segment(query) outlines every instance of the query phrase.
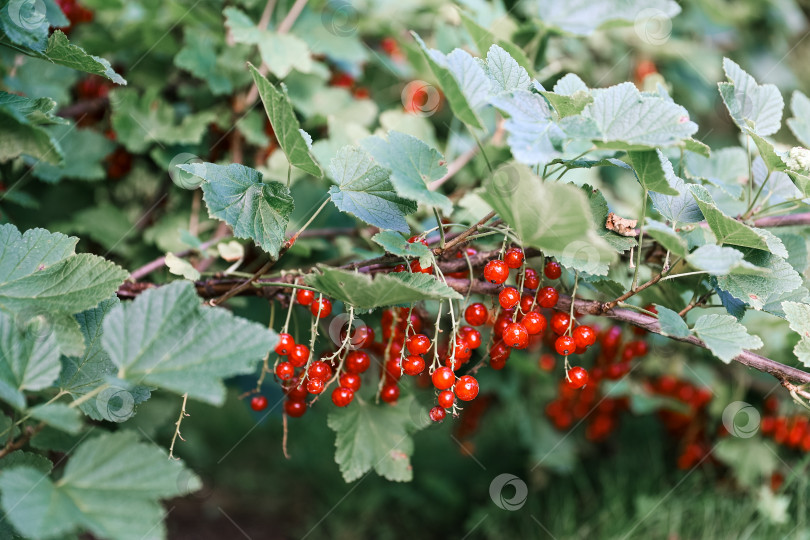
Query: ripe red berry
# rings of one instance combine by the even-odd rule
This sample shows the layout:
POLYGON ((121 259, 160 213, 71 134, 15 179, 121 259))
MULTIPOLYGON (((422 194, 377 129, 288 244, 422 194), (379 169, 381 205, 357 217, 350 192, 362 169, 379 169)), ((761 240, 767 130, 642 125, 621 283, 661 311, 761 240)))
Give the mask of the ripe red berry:
POLYGON ((402 264, 398 264, 393 268, 392 272, 405 272, 407 271, 407 267, 406 265, 401 263, 402 264))
POLYGON ((401 378, 403 370, 402 368, 401 359, 399 355, 393 357, 386 361, 384 368, 385 375, 388 381, 392 382, 397 381, 401 378))
POLYGON ((306 384, 307 390, 310 394, 314 394, 316 395, 322 393, 325 387, 325 383, 324 380, 317 378, 309 378, 306 384))
POLYGON ((444 419, 446 415, 446 411, 442 408, 438 406, 431 408, 429 415, 430 419, 434 422, 440 422, 444 419))
POLYGON ((287 333, 279 333, 279 341, 275 349, 276 354, 284 356, 288 355, 293 349, 295 345, 293 337, 287 333))
POLYGON ((394 384, 385 384, 381 390, 380 399, 387 403, 395 403, 398 399, 400 394, 400 390, 398 385, 394 384))
POLYGON ((292 350, 288 356, 289 362, 295 367, 302 367, 306 364, 309 359, 310 353, 309 348, 305 345, 299 344, 294 346, 292 350))
POLYGON ((575 366, 569 369, 566 375, 566 385, 571 388, 576 389, 580 388, 586 385, 588 381, 588 373, 583 367, 575 366))
POLYGON ((414 376, 420 374, 425 368, 425 363, 424 359, 420 356, 414 355, 410 355, 402 362, 402 366, 404 373, 410 375, 414 376))
POLYGON ((344 407, 350 404, 354 397, 354 390, 348 387, 341 386, 334 389, 331 395, 331 398, 334 404, 339 407, 344 407))
POLYGON ((424 244, 422 245, 428 246, 428 243, 426 239, 427 238, 421 237, 418 235, 414 235, 408 239, 408 243, 413 243, 418 242, 424 244))
POLYGON ((548 261, 545 266, 544 270, 545 276, 549 279, 556 279, 560 278, 562 271, 560 264, 554 261, 548 261))
MULTIPOLYGON (((370 347, 375 338, 375 331, 369 326, 363 325, 353 330, 351 337, 351 343, 354 348, 358 348, 360 349, 370 347)), ((345 332, 341 332, 341 338, 345 340, 345 332)))
POLYGON ((538 363, 540 368, 545 371, 552 371, 555 365, 555 360, 554 355, 547 353, 541 355, 538 363))
POLYGON ((628 343, 627 348, 631 349, 635 357, 641 357, 646 355, 648 351, 648 345, 646 341, 639 340, 628 343))
POLYGON ((545 331, 547 326, 547 320, 543 315, 535 311, 528 311, 522 318, 520 322, 526 329, 529 335, 534 335, 539 334, 545 331))
POLYGON ((332 374, 332 370, 328 364, 323 361, 319 360, 311 363, 307 371, 308 377, 311 379, 320 379, 324 381, 328 379, 332 374))
POLYGON ((458 334, 454 341, 454 354, 456 360, 462 362, 468 360, 472 355, 472 349, 464 336, 458 334))
MULTIPOLYGON (((555 312, 552 316, 550 321, 552 330, 557 334, 561 335, 567 332, 570 322, 570 318, 568 314, 563 312, 555 312)), ((572 349, 573 352, 573 346, 572 349)))
POLYGON ((520 268, 524 261, 524 253, 522 249, 514 247, 507 250, 504 255, 504 261, 507 266, 512 269, 520 268))
POLYGON ((520 323, 511 323, 505 328, 503 336, 503 342, 509 347, 520 349, 525 348, 528 344, 529 338, 529 334, 525 326, 520 323))
POLYGON ((406 347, 410 354, 417 355, 425 354, 431 348, 431 341, 429 337, 423 334, 416 334, 409 337, 406 341, 406 347))
POLYGON ((472 349, 477 349, 482 343, 480 331, 472 327, 468 326, 463 326, 460 330, 460 334, 464 339, 469 347, 472 349))
POLYGON ((534 308, 535 304, 534 303, 534 299, 533 295, 529 294, 525 294, 521 297, 520 304, 520 313, 526 313, 530 311, 534 308))
POLYGON ((537 271, 531 268, 527 268, 525 269, 523 285, 525 289, 537 289, 540 283, 539 275, 537 271))
POLYGON ((332 302, 327 298, 322 298, 318 300, 313 300, 310 306, 311 313, 319 318, 324 318, 330 315, 332 311, 332 302))
POLYGON ((572 333, 578 348, 586 348, 594 344, 596 341, 597 336, 595 331, 589 326, 583 325, 574 329, 572 333))
POLYGON ((500 341, 491 347, 490 352, 490 360, 496 364, 501 364, 501 368, 503 365, 509 357, 511 353, 511 348, 506 345, 503 341, 500 341))
POLYGON ((411 271, 414 273, 420 273, 431 274, 433 273, 433 269, 432 265, 423 268, 420 263, 418 259, 414 259, 410 264, 411 271))
POLYGON ((496 320, 493 326, 493 335, 498 338, 502 338, 505 330, 512 322, 511 318, 511 314, 507 313, 502 313, 496 320))
POLYGON ((284 381, 288 380, 292 378, 294 374, 294 367, 289 361, 280 362, 276 367, 275 372, 276 376, 281 380, 284 381))
POLYGON ((478 395, 479 389, 479 385, 476 379, 469 375, 463 375, 456 383, 454 388, 456 397, 463 401, 471 401, 478 395))
POLYGON ((431 377, 434 387, 440 390, 446 390, 453 386, 455 382, 455 376, 453 372, 449 367, 443 366, 434 371, 431 377))
POLYGON ((555 288, 551 287, 545 287, 539 291, 537 298, 537 302, 541 307, 546 308, 552 308, 556 305, 558 301, 559 295, 555 288))
POLYGON ((455 394, 450 390, 444 390, 439 393, 437 399, 438 405, 444 409, 451 408, 455 400, 455 394))
POLYGON ((350 373, 359 374, 364 372, 370 367, 370 357, 367 352, 355 350, 348 353, 348 354, 345 360, 345 369, 350 373))
POLYGON ((488 316, 488 309, 481 303, 473 303, 466 308, 465 313, 465 318, 468 324, 475 326, 479 326, 486 323, 488 316))
POLYGON ((295 400, 289 399, 285 401, 284 410, 287 415, 291 417, 296 418, 303 416, 307 410, 307 406, 305 401, 301 400, 295 400))
POLYGON ((484 278, 491 283, 496 284, 501 284, 505 282, 509 275, 509 269, 505 262, 499 259, 490 261, 485 265, 484 272, 484 278))
POLYGON ((520 294, 516 288, 512 287, 505 287, 499 294, 499 302, 501 306, 505 309, 510 309, 516 306, 520 300, 520 294))
POLYGON ((298 289, 296 296, 296 301, 300 304, 304 306, 309 306, 312 302, 314 300, 315 294, 314 292, 309 290, 303 289, 298 289))
POLYGON ((265 409, 268 404, 268 399, 264 396, 258 395, 252 397, 250 405, 253 410, 259 412, 265 409))
POLYGON ((339 378, 339 385, 342 387, 348 388, 356 392, 360 389, 362 380, 359 374, 353 373, 343 373, 339 378))
POLYGON ((555 349, 558 354, 565 356, 572 354, 576 350, 576 345, 573 337, 565 335, 559 336, 555 342, 555 349))

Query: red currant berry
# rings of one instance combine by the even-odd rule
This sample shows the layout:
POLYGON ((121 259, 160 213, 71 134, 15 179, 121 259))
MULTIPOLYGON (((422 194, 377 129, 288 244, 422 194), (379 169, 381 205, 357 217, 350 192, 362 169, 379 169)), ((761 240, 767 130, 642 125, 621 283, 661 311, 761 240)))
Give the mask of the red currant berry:
POLYGON ((553 280, 561 277, 562 271, 560 264, 554 261, 548 261, 545 266, 544 271, 546 277, 553 280))
POLYGON ((288 356, 289 362, 295 367, 302 367, 306 364, 309 359, 310 353, 309 348, 305 345, 299 344, 294 346, 292 350, 288 356))
POLYGON ((504 261, 507 266, 512 269, 520 268, 524 261, 524 254, 523 250, 519 248, 514 247, 507 250, 504 255, 504 261))
POLYGON ((414 259, 410 264, 411 271, 414 273, 420 273, 431 274, 433 273, 433 269, 432 265, 423 268, 419 262, 418 259, 414 259))
POLYGON ((288 398, 292 400, 302 400, 306 398, 308 394, 306 390, 305 385, 301 384, 299 377, 294 377, 288 381, 284 384, 283 389, 288 398))
MULTIPOLYGON (((361 349, 370 347, 375 338, 375 332, 370 326, 364 325, 354 329, 351 338, 352 347, 361 349)), ((345 338, 344 333, 340 337, 345 338)))
POLYGON ((505 287, 499 294, 499 302, 501 306, 505 309, 511 309, 517 305, 520 300, 520 295, 517 289, 513 287, 505 287))
POLYGON ((566 377, 566 384, 569 388, 576 389, 580 388, 586 385, 588 381, 588 373, 583 367, 575 366, 568 370, 566 377))
POLYGON ((547 325, 547 320, 543 315, 535 311, 528 311, 522 318, 520 322, 526 329, 529 335, 534 335, 543 333, 546 329, 547 325))
POLYGON ((360 374, 366 371, 370 365, 370 357, 367 352, 354 350, 348 353, 348 354, 345 360, 345 368, 349 373, 360 374))
POLYGON ((279 341, 275 349, 276 354, 284 356, 288 355, 293 349, 295 345, 293 337, 287 333, 280 333, 279 336, 279 341))
POLYGON ((524 294, 521 298, 520 303, 520 310, 522 313, 526 313, 532 310, 534 306, 534 299, 533 295, 528 294, 524 294))
POLYGON ((353 373, 342 373, 339 379, 339 385, 342 387, 348 388, 356 392, 360 389, 362 381, 360 375, 353 373))
POLYGON ((350 404, 354 397, 354 390, 351 388, 342 386, 334 389, 331 395, 331 398, 334 404, 339 407, 344 407, 350 404))
MULTIPOLYGON (((551 318, 551 328, 556 334, 561 335, 567 332, 570 322, 570 318, 568 314, 563 312, 555 312, 551 318)), ((573 352, 573 346, 572 349, 573 352)))
POLYGON ((628 343, 627 348, 631 349, 635 357, 640 357, 645 356, 648 352, 648 346, 647 342, 639 340, 628 343))
POLYGON ((471 401, 478 395, 479 389, 479 385, 476 379, 469 375, 463 375, 456 383, 454 388, 456 397, 463 401, 471 401))
POLYGON ((597 336, 595 331, 589 326, 583 325, 574 329, 572 333, 578 348, 586 348, 594 344, 596 341, 597 336))
POLYGON ((421 237, 418 235, 414 235, 408 239, 408 243, 413 243, 418 242, 424 244, 422 245, 428 246, 428 243, 426 239, 427 238, 421 237))
POLYGON ((319 360, 311 363, 307 371, 308 377, 311 379, 320 379, 324 381, 328 379, 332 374, 332 370, 328 364, 323 361, 319 360))
POLYGON ((404 264, 398 264, 393 268, 392 272, 397 272, 395 273, 402 272, 406 272, 408 267, 404 264))
POLYGON ((276 376, 281 380, 284 381, 288 380, 292 378, 294 374, 294 367, 289 361, 280 362, 276 367, 275 372, 276 376))
POLYGON ((410 354, 415 355, 419 355, 427 353, 431 346, 431 341, 429 337, 423 334, 416 334, 409 337, 406 341, 406 347, 410 354))
POLYGON ((303 416, 307 410, 307 406, 305 401, 301 400, 295 400, 289 399, 285 401, 284 408, 285 413, 289 416, 293 418, 297 418, 303 416))
POLYGON ((485 324, 488 318, 488 312, 486 307, 481 303, 473 303, 466 308, 465 313, 465 318, 468 323, 473 326, 479 326, 485 324))
POLYGON ((414 355, 406 357, 402 364, 403 369, 405 374, 414 376, 419 375, 425 368, 425 363, 424 359, 420 356, 414 355))
POLYGON ((526 268, 524 275, 524 279, 523 284, 525 289, 538 289, 540 282, 539 275, 537 271, 531 268, 526 268))
POLYGON ((307 391, 311 394, 316 395, 322 393, 325 387, 325 383, 324 380, 316 378, 309 378, 306 383, 307 391))
POLYGON ((399 355, 390 359, 385 362, 384 370, 386 378, 390 381, 397 381, 401 378, 403 370, 402 368, 401 359, 399 355))
POLYGON ((571 354, 575 351, 576 347, 573 337, 565 335, 559 336, 555 342, 555 349, 557 353, 563 356, 567 356, 571 354))
POLYGON ((480 331, 472 327, 468 326, 465 326, 460 329, 460 333, 464 338, 466 342, 471 349, 477 349, 482 343, 480 331))
POLYGON ((437 398, 437 402, 439 406, 445 409, 452 407, 456 397, 452 390, 444 390, 439 393, 437 398))
POLYGON ((490 350, 490 358, 492 362, 503 365, 509 357, 511 353, 511 348, 506 345, 502 340, 497 343, 490 350))
POLYGON ((259 412, 265 409, 268 404, 268 399, 264 396, 258 395, 252 397, 250 405, 253 410, 259 412))
POLYGON ((310 306, 311 313, 319 318, 324 318, 330 315, 332 311, 332 302, 327 298, 322 298, 319 300, 313 300, 310 306))
POLYGON ((469 359, 472 355, 472 349, 464 336, 458 335, 454 341, 454 354, 457 361, 457 366, 460 365, 458 361, 463 362, 469 359))
POLYGON ((545 287, 539 291, 537 298, 537 302, 541 307, 546 308, 553 308, 558 303, 559 295, 555 288, 551 287, 545 287))
POLYGON ((552 371, 555 365, 555 359, 553 355, 548 353, 544 353, 540 358, 538 363, 540 368, 544 371, 552 371))
POLYGON ((441 422, 446 416, 446 412, 442 407, 436 406, 429 411, 429 415, 430 419, 434 422, 441 422))
POLYGON ((493 326, 493 332, 494 336, 498 338, 502 338, 505 330, 512 322, 511 318, 511 314, 506 313, 502 313, 495 322, 493 326))
POLYGON ((303 289, 298 289, 296 296, 296 301, 300 304, 304 306, 309 306, 312 302, 314 300, 315 294, 314 292, 309 290, 303 289))
POLYGON ((509 275, 509 269, 505 262, 501 260, 491 260, 485 265, 484 272, 484 278, 491 283, 496 284, 501 284, 505 282, 509 275))
POLYGON ((453 386, 455 382, 455 376, 453 372, 449 367, 443 366, 434 371, 431 377, 434 387, 440 390, 446 390, 453 386))
POLYGON ((398 385, 394 384, 385 384, 381 390, 380 399, 387 403, 395 403, 398 399, 400 394, 400 390, 398 385))
POLYGON ((529 334, 525 326, 520 323, 512 323, 504 330, 503 341, 508 347, 519 349, 525 348, 528 344, 529 338, 529 334))

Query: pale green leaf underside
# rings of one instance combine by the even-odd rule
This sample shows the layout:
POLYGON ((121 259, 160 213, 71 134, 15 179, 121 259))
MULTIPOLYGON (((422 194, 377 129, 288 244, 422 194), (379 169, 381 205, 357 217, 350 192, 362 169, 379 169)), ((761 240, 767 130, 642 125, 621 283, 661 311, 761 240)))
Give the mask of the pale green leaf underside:
POLYGON ((732 315, 712 314, 701 316, 695 323, 693 331, 699 338, 703 340, 712 353, 726 363, 730 362, 745 349, 758 349, 763 346, 763 342, 758 336, 750 335, 745 327, 741 324, 732 315))

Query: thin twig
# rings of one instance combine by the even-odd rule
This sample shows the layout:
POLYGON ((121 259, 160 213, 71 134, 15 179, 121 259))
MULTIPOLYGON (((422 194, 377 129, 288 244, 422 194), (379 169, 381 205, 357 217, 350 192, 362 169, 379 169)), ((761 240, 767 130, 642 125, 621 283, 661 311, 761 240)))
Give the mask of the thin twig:
POLYGON ((175 445, 176 439, 179 438, 184 441, 186 440, 181 436, 180 431, 181 424, 184 417, 190 416, 186 411, 186 406, 188 397, 188 393, 183 393, 183 399, 180 414, 176 423, 175 422, 176 429, 172 439, 169 451, 169 459, 180 459, 173 456, 173 452, 175 445))

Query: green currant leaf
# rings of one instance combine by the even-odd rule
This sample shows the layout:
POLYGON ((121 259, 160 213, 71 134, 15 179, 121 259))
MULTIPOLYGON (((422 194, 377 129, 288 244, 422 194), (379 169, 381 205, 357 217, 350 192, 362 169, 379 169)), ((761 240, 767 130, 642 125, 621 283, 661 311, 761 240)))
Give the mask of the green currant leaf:
POLYGON ((674 255, 678 257, 686 257, 688 249, 686 240, 672 228, 658 221, 647 218, 644 230, 645 234, 653 238, 666 249, 674 255))
POLYGON ((39 420, 57 429, 73 434, 79 433, 83 427, 80 411, 76 408, 73 408, 63 403, 45 403, 32 408, 28 411, 32 418, 39 420))
POLYGON ((607 202, 601 192, 586 185, 583 189, 588 199, 597 234, 610 244, 617 252, 622 253, 636 246, 637 242, 635 238, 620 235, 612 231, 607 229, 605 225, 609 211, 607 202))
POLYGON ((139 442, 134 431, 121 431, 91 438, 82 443, 69 459, 60 480, 56 481, 36 467, 24 464, 5 469, 0 477, 1 502, 12 525, 27 537, 39 540, 84 529, 99 537, 128 539, 165 537, 164 510, 157 500, 180 496, 197 490, 202 486, 199 478, 185 468, 182 462, 168 459, 166 453, 155 445, 139 442))
POLYGON ((226 222, 233 228, 234 236, 238 238, 249 238, 274 258, 278 257, 279 251, 285 240, 285 230, 294 207, 294 202, 287 187, 277 181, 264 181, 261 172, 239 164, 232 164, 225 166, 208 163, 178 164, 178 168, 202 179, 203 198, 207 205, 211 216, 226 222))
POLYGON ((529 72, 533 72, 533 67, 530 60, 526 56, 523 50, 518 46, 510 41, 496 38, 491 32, 479 24, 464 11, 459 11, 462 24, 469 34, 479 53, 483 55, 484 51, 490 49, 492 45, 497 45, 506 51, 511 58, 515 60, 517 64, 529 72))
POLYGON ((491 86, 491 92, 496 93, 509 92, 517 90, 529 90, 531 86, 531 80, 527 71, 503 48, 494 43, 488 50, 485 62, 481 61, 480 63, 489 79, 491 86))
POLYGON ((659 324, 663 335, 673 337, 684 338, 689 336, 690 334, 689 328, 682 318, 675 311, 660 305, 656 305, 656 309, 658 313, 659 324))
POLYGON ((49 36, 46 50, 37 56, 50 62, 65 66, 80 71, 101 76, 108 79, 116 84, 123 85, 127 84, 126 80, 113 70, 109 62, 102 58, 86 53, 84 49, 70 43, 66 35, 58 29, 49 36))
POLYGON ((747 165, 748 161, 745 150, 739 147, 730 147, 714 151, 709 158, 691 152, 686 155, 686 169, 692 176, 704 179, 723 190, 732 197, 739 199, 742 194, 744 183, 747 179, 748 175, 747 165))
MULTIPOLYGON (((117 375, 118 369, 102 346, 103 319, 120 302, 114 297, 100 303, 97 307, 75 315, 75 319, 80 326, 85 346, 83 354, 71 356, 63 355, 61 359, 61 371, 55 385, 75 399, 79 398, 111 380, 117 375)), ((150 391, 146 386, 124 387, 120 384, 112 383, 110 388, 101 392, 95 399, 90 399, 80 404, 78 408, 87 415, 95 420, 105 420, 115 422, 123 422, 134 415, 136 406, 150 397, 150 391)))
POLYGON ((745 327, 737 321, 735 317, 728 315, 713 314, 704 315, 697 319, 693 328, 693 332, 704 341, 713 354, 724 362, 729 363, 745 349, 760 349, 763 345, 762 340, 757 336, 750 335, 745 327))
POLYGON ((501 169, 485 181, 482 197, 490 205, 521 239, 524 245, 542 250, 546 255, 555 256, 565 266, 590 274, 607 275, 608 263, 615 258, 615 252, 606 241, 598 235, 588 200, 582 190, 573 185, 547 182, 542 184, 525 166, 514 164, 501 169))
POLYGON ((513 155, 517 161, 529 165, 546 164, 561 155, 561 145, 564 135, 557 124, 553 120, 551 110, 542 96, 527 91, 520 90, 495 96, 490 99, 490 103, 509 117, 503 125, 508 135, 507 141, 513 155))
POLYGON ((802 303, 790 301, 784 301, 781 305, 790 328, 800 336, 800 340, 794 348, 794 352, 799 360, 806 366, 810 367, 810 306, 806 303, 802 303))
POLYGON ((307 173, 317 177, 322 177, 323 173, 320 167, 311 155, 310 146, 301 133, 299 123, 296 117, 291 103, 283 87, 280 89, 271 84, 254 66, 249 65, 250 70, 266 112, 280 146, 291 164, 307 173))
POLYGON ((810 147, 810 99, 802 92, 795 90, 792 95, 791 100, 791 111, 794 117, 787 119, 787 125, 799 141, 805 148, 810 147))
POLYGON ((87 254, 74 255, 74 248, 79 239, 41 229, 31 229, 22 234, 12 224, 0 225, 0 309, 26 317, 41 315, 48 319, 63 314, 73 314, 94 307, 100 302, 114 294, 129 274, 116 265, 98 256, 87 254))
POLYGON ((627 156, 630 164, 633 167, 636 177, 643 188, 650 191, 660 193, 666 195, 677 196, 681 194, 670 182, 670 179, 674 178, 674 171, 670 162, 659 149, 654 151, 638 151, 628 152, 627 156))
POLYGON ((413 418, 410 412, 415 398, 408 396, 399 400, 395 405, 376 405, 369 401, 356 401, 347 407, 334 410, 329 414, 328 425, 336 434, 336 450, 335 459, 339 466, 346 482, 352 482, 359 479, 373 468, 376 473, 389 480, 401 482, 410 481, 413 476, 410 460, 413 450, 413 442, 411 435, 421 427, 413 418))
POLYGON ((569 0, 565 2, 542 1, 537 4, 538 15, 545 25, 552 26, 573 34, 582 36, 589 35, 598 28, 612 22, 618 22, 633 23, 648 10, 660 17, 665 17, 667 21, 679 14, 681 10, 680 6, 673 0, 647 0, 640 2, 625 0, 569 0))
POLYGON ((757 275, 761 276, 770 274, 769 270, 750 263, 744 260, 744 254, 739 250, 729 247, 714 245, 706 245, 700 247, 686 257, 687 262, 696 269, 705 271, 710 275, 718 276, 732 274, 757 275))
POLYGON ((398 197, 390 178, 390 171, 376 164, 369 154, 357 147, 347 146, 341 149, 331 161, 329 171, 330 177, 337 182, 338 186, 332 186, 329 191, 333 202, 341 211, 351 213, 366 223, 384 229, 406 232, 410 230, 404 215, 417 211, 416 203, 398 197))
POLYGON ((592 90, 593 102, 586 105, 580 115, 566 117, 560 120, 560 126, 567 136, 577 139, 585 139, 603 143, 602 147, 610 147, 614 143, 619 143, 618 149, 636 149, 672 146, 682 144, 682 140, 691 137, 697 130, 697 125, 691 121, 685 108, 657 95, 642 94, 633 83, 627 82, 609 88, 592 90))
POLYGON ((757 266, 771 271, 765 276, 756 275, 732 274, 717 277, 719 287, 756 309, 761 310, 773 295, 791 292, 800 287, 803 282, 802 278, 785 259, 759 250, 745 250, 745 260, 757 266))
POLYGON ((65 155, 71 157, 58 166, 45 161, 39 161, 34 164, 33 171, 34 176, 46 182, 55 183, 65 178, 93 181, 107 179, 107 170, 104 160, 115 148, 114 143, 97 131, 89 129, 78 129, 72 125, 56 125, 46 129, 54 140, 58 140, 62 151, 65 155))
POLYGON ((226 95, 233 92, 233 84, 230 78, 225 75, 221 59, 217 55, 216 38, 212 35, 197 28, 186 27, 184 33, 184 47, 174 56, 174 65, 205 81, 214 95, 226 95))
POLYGON ((671 196, 653 192, 650 195, 653 205, 662 216, 674 224, 679 223, 696 223, 703 220, 703 215, 700 209, 683 179, 675 175, 670 163, 670 168, 664 168, 668 183, 681 194, 677 196, 671 196))
POLYGON ((4 162, 18 157, 23 154, 56 165, 62 164, 63 152, 59 143, 46 127, 56 124, 62 124, 66 121, 54 116, 56 102, 48 98, 30 99, 0 91, 0 162, 4 162))
POLYGON ((47 46, 49 23, 47 16, 47 11, 43 3, 13 1, 7 3, 0 11, 0 29, 11 42, 18 45, 36 52, 43 52, 47 46))
POLYGON ((114 91, 112 102, 112 114, 111 121, 118 140, 132 153, 144 153, 153 143, 178 144, 198 144, 207 131, 209 125, 217 119, 216 113, 210 111, 187 115, 178 123, 174 108, 159 97, 160 87, 150 87, 142 96, 138 97, 138 91, 133 89, 119 89, 114 91))
POLYGON ((192 283, 185 281, 178 281, 158 288, 147 290, 131 303, 116 305, 105 317, 103 323, 102 346, 118 369, 118 377, 134 384, 154 385, 179 394, 188 393, 189 397, 220 406, 225 398, 224 378, 252 372, 261 358, 276 344, 277 335, 263 326, 235 316, 225 309, 203 306, 192 283))
POLYGON ((422 53, 436 78, 455 116, 464 123, 476 129, 483 129, 483 125, 476 111, 479 107, 483 106, 490 92, 490 82, 483 70, 467 52, 457 49, 447 55, 433 49, 429 49, 419 35, 411 32, 419 45, 422 53))
POLYGON ((760 136, 772 135, 780 129, 784 103, 781 94, 776 86, 771 84, 758 85, 755 79, 747 73, 737 64, 728 58, 724 58, 723 67, 729 83, 718 83, 721 96, 733 120, 744 133, 750 130, 760 136), (749 127, 749 123, 753 124, 753 128, 749 127))
POLYGON ((439 208, 448 215, 452 212, 453 204, 446 196, 429 188, 430 183, 443 177, 447 172, 443 157, 439 152, 420 140, 400 132, 390 131, 387 140, 376 136, 365 139, 360 145, 382 166, 391 171, 390 180, 400 197, 439 208))
POLYGON ((689 187, 709 226, 716 237, 719 244, 729 244, 742 247, 748 247, 771 252, 782 257, 787 257, 788 254, 781 240, 765 230, 751 227, 725 214, 718 208, 711 195, 703 186, 692 184, 689 187))
POLYGON ((403 236, 396 232, 392 231, 381 231, 373 236, 371 240, 383 247, 387 253, 406 258, 418 258, 421 266, 425 268, 432 264, 432 253, 430 249, 420 242, 408 242, 403 236))
POLYGON ((376 274, 373 279, 370 275, 318 265, 318 270, 304 277, 306 284, 319 290, 325 295, 351 305, 360 310, 370 310, 380 307, 408 304, 423 300, 462 299, 461 295, 433 276, 421 273, 396 273, 376 274))
POLYGON ((54 334, 49 331, 43 320, 30 321, 22 325, 9 315, 0 311, 0 399, 19 409, 25 409, 24 391, 36 391, 49 387, 59 375, 59 352, 54 334))

